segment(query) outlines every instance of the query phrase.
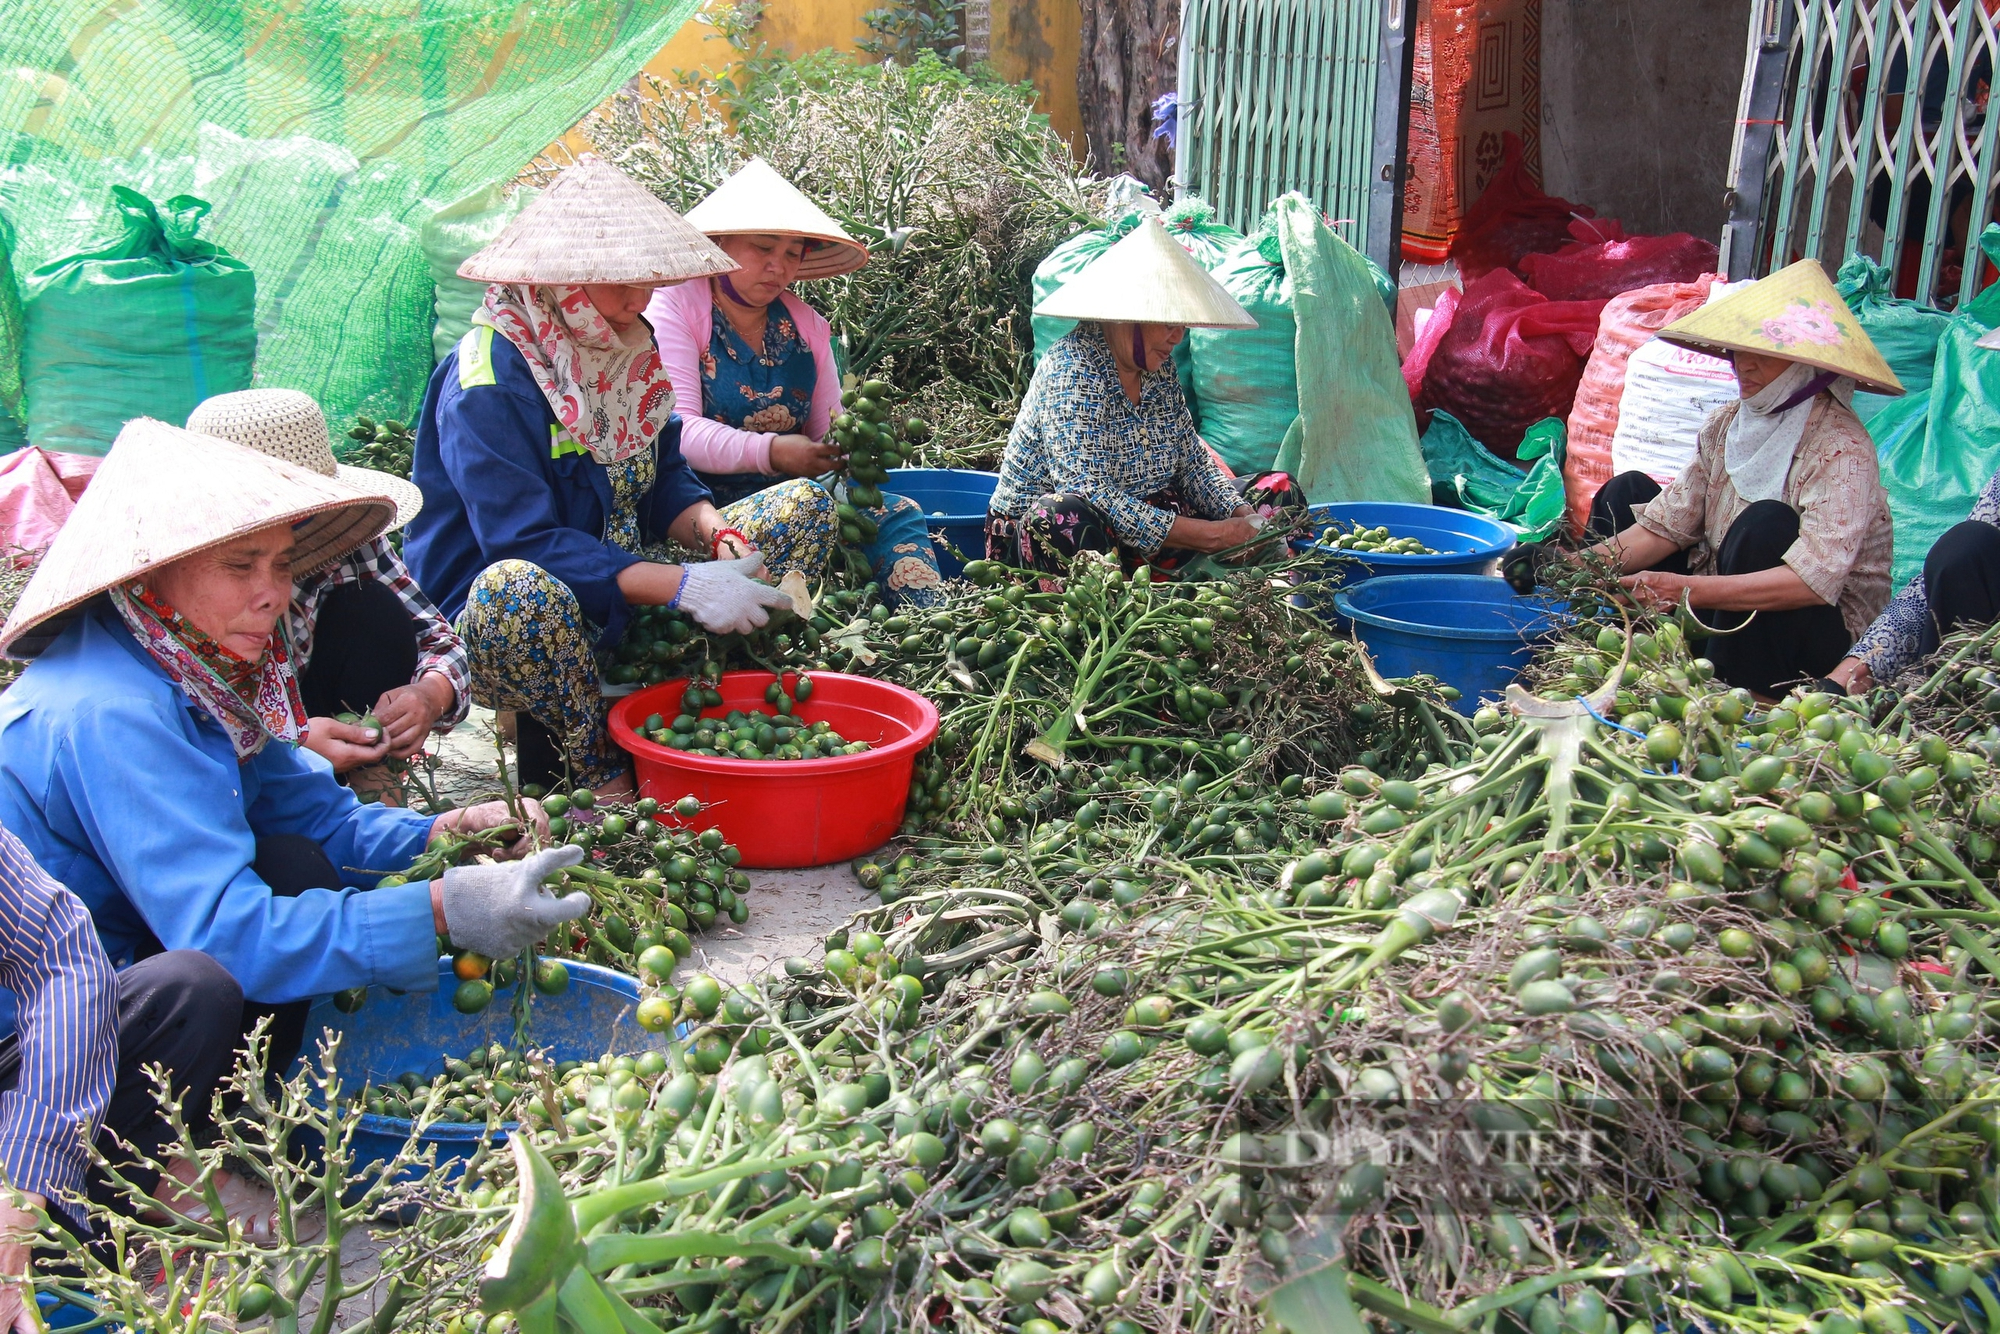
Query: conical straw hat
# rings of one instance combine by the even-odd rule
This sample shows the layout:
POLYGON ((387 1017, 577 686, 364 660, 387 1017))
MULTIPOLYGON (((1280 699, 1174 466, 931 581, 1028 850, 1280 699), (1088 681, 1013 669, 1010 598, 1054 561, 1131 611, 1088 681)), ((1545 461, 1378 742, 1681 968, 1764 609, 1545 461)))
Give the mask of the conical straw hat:
POLYGON ((1659 338, 1702 352, 1742 351, 1782 357, 1852 378, 1862 388, 1881 395, 1902 395, 1904 388, 1816 260, 1805 259, 1677 320, 1659 332, 1659 338))
POLYGON ((683 218, 616 167, 592 156, 566 169, 493 240, 458 266, 458 277, 476 281, 544 285, 622 284, 662 285, 734 271, 738 265, 683 218))
POLYGON ((753 158, 687 214, 686 221, 710 238, 735 234, 759 234, 803 237, 810 242, 797 274, 800 280, 833 278, 861 268, 870 258, 868 250, 843 229, 840 224, 760 158, 753 158))
POLYGON ((338 477, 369 493, 389 495, 397 507, 391 530, 404 526, 423 509, 422 491, 411 482, 389 473, 338 463, 321 408, 309 395, 291 389, 253 389, 214 396, 199 404, 187 421, 187 430, 244 446, 326 477, 338 477))
POLYGON ((1167 233, 1157 218, 1148 218, 1032 310, 1035 315, 1075 319, 1245 329, 1258 327, 1255 319, 1167 233))
POLYGON ((255 530, 282 523, 293 524, 296 541, 292 569, 301 578, 383 532, 395 513, 391 499, 336 478, 325 477, 245 447, 146 418, 129 421, 41 562, 0 633, 0 650, 18 658, 33 658, 53 642, 76 609, 96 595, 192 553, 223 545, 255 530))

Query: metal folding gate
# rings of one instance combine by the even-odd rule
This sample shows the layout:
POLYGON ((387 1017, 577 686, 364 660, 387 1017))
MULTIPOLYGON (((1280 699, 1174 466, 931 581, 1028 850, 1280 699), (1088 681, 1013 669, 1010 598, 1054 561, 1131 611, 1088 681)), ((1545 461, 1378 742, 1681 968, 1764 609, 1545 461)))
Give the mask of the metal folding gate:
POLYGON ((1759 276, 1802 257, 1817 257, 1831 270, 1857 249, 1879 260, 1895 274, 1900 294, 1947 307, 1972 296, 1984 282, 1976 237, 1995 212, 1996 118, 1987 111, 2000 40, 1995 18, 2000 0, 1754 0, 1749 54, 1731 172, 1731 217, 1724 241, 1724 262, 1731 277, 1759 276))
POLYGON ((1292 189, 1302 192, 1333 220, 1351 243, 1392 272, 1401 223, 1401 178, 1412 48, 1407 33, 1414 0, 1183 0, 1179 72, 1179 133, 1176 182, 1215 205, 1219 218, 1243 231, 1255 226, 1270 200, 1292 189))

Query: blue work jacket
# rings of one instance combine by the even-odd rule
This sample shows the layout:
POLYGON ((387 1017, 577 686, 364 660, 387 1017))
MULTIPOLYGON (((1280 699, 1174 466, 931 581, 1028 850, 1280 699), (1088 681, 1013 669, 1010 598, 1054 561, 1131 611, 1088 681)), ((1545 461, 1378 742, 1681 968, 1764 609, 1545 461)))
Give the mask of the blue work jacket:
MULTIPOLYGON (((614 500, 606 470, 564 431, 518 349, 487 326, 475 326, 433 371, 418 425, 412 479, 423 491, 424 507, 407 529, 403 554, 417 580, 449 620, 457 621, 472 582, 489 564, 506 559, 526 560, 558 578, 574 592, 584 615, 604 632, 599 643, 608 649, 620 640, 630 610, 616 582, 621 571, 642 559, 605 540, 614 500)), ((672 416, 654 444, 658 469, 653 489, 640 503, 640 528, 646 542, 664 541, 670 523, 689 507, 711 496, 679 452, 680 420, 672 416)))
POLYGON ((79 616, 0 699, 0 823, 17 835, 48 874, 82 898, 113 964, 127 966, 153 945, 206 952, 230 972, 250 1000, 276 1005, 371 983, 412 991, 436 989, 438 954, 428 881, 376 890, 379 877, 405 869, 425 846, 433 820, 402 809, 364 804, 335 781, 327 761, 305 749, 274 742, 240 764, 225 733, 172 682, 107 604, 99 603, 79 616), (301 834, 319 842, 351 888, 277 897, 252 869, 258 835, 301 834))

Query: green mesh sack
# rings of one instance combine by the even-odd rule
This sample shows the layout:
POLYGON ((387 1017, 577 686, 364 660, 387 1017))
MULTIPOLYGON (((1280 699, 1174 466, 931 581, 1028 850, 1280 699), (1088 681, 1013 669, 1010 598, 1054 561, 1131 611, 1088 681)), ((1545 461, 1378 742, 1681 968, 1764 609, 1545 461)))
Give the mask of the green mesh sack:
POLYGON ((457 277, 458 266, 493 239, 539 193, 528 187, 509 192, 503 184, 485 188, 433 214, 422 229, 422 245, 433 283, 435 315, 431 349, 435 360, 442 360, 470 328, 473 314, 483 303, 487 284, 457 277))
POLYGON ((134 189, 114 188, 124 233, 114 241, 44 266, 30 274, 24 295, 25 331, 22 369, 27 395, 27 436, 43 449, 102 456, 128 420, 146 415, 178 425, 208 396, 250 388, 256 350, 256 279, 249 267, 199 234, 210 204, 191 196, 174 196, 162 210, 134 189))
POLYGON ((524 7, 513 0, 313 0, 209 0, 105 6, 100 0, 39 0, 12 6, 0 36, 0 204, 18 230, 17 274, 73 253, 108 229, 110 186, 136 186, 155 199, 193 193, 213 202, 210 238, 256 272, 257 384, 305 390, 338 422, 358 413, 406 420, 415 413, 432 365, 434 290, 419 234, 441 205, 518 176, 531 161, 642 68, 696 10, 696 0, 576 0, 524 7))
MULTIPOLYGON (((2000 467, 2000 352, 1976 346, 1978 340, 2000 325, 2000 284, 1991 286, 1949 318, 1940 340, 1928 389, 1893 401, 1869 421, 1894 524, 1893 586, 1899 588, 1919 572, 1932 545, 1948 528, 1965 519, 1986 483, 2000 467)), ((1988 224, 1979 245, 1988 259, 2000 264, 2000 224, 1988 224)))
POLYGON ((25 429, 20 420, 24 410, 19 350, 23 341, 24 314, 11 260, 15 240, 13 228, 4 215, 0 215, 0 454, 10 453, 26 444, 25 429))
MULTIPOLYGON (((1893 273, 1867 256, 1858 253, 1849 257, 1839 270, 1836 285, 1855 316, 1911 396, 1929 389, 1940 340, 1950 325, 1950 315, 1931 307, 1893 296, 1893 273)), ((1854 394, 1853 409, 1865 424, 1897 400, 1891 397, 1864 392, 1854 394)))
MULTIPOLYGON (((1259 324, 1248 330, 1190 329, 1187 341, 1194 364, 1194 396, 1201 405, 1200 426, 1204 438, 1239 475, 1270 469, 1299 409, 1295 299, 1279 224, 1279 201, 1273 201, 1256 233, 1233 247, 1214 275, 1259 324)), ((1375 290, 1392 309, 1396 291, 1380 268, 1356 251, 1351 254, 1363 265, 1375 290)), ((1298 243, 1317 249, 1317 239, 1298 243)))

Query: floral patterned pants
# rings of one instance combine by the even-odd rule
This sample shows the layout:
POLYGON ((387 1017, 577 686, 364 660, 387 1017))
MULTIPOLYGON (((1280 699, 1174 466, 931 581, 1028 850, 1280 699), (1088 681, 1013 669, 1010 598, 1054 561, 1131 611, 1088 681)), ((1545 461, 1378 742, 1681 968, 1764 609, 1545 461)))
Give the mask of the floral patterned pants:
MULTIPOLYGON (((943 578, 922 508, 914 500, 884 492, 881 507, 856 507, 878 527, 876 539, 859 547, 869 562, 874 581, 882 586, 888 605, 932 606, 941 600, 943 578)), ((741 497, 740 504, 755 501, 799 484, 798 480, 770 485, 762 474, 714 474, 697 471, 697 476, 710 488, 718 504, 741 497)), ((830 476, 817 484, 829 487, 836 484, 830 476)))
MULTIPOLYGON (((474 579, 456 627, 467 646, 474 698, 485 707, 528 712, 551 733, 576 783, 599 786, 625 775, 630 761, 610 738, 595 645, 602 631, 585 616, 573 591, 558 578, 529 561, 510 559, 495 562, 474 579)), ((773 579, 795 569, 817 576, 834 548, 838 535, 830 496, 808 480, 781 484, 721 510, 725 522, 743 531, 760 550, 773 579)), ((647 557, 673 561, 671 553, 648 551, 647 557)))
MULTIPOLYGON (((987 558, 1018 567, 1056 574, 1064 574, 1075 557, 1083 551, 1106 553, 1116 550, 1127 570, 1146 563, 1159 570, 1174 570, 1198 556, 1198 552, 1164 546, 1149 556, 1122 543, 1103 511, 1074 494, 1044 495, 1020 517, 989 513, 987 520, 987 558)), ((1270 471, 1231 480, 1244 501, 1262 518, 1303 509, 1307 503, 1304 493, 1285 472, 1270 471)), ((1197 517, 1178 487, 1170 487, 1144 498, 1146 504, 1175 515, 1197 517)))

